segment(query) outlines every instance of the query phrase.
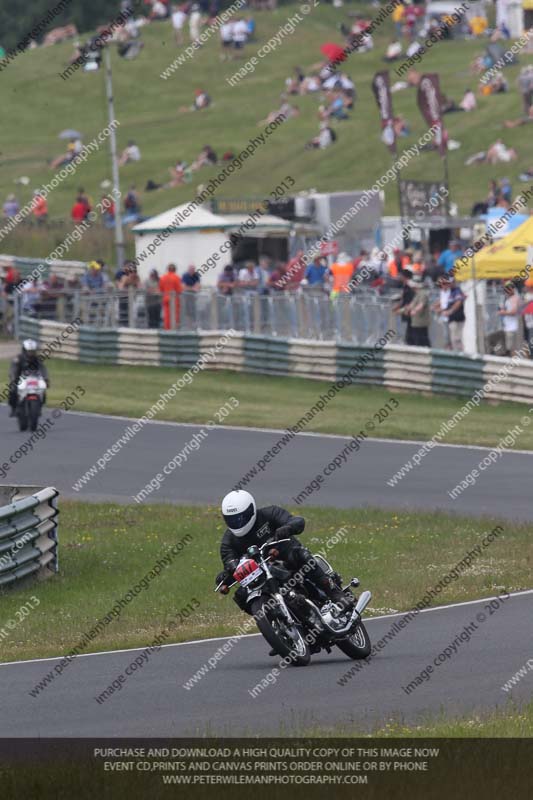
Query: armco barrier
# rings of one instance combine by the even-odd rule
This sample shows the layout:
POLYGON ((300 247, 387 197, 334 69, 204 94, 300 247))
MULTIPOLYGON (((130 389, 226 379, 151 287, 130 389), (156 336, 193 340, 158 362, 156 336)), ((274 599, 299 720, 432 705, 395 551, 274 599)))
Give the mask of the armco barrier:
MULTIPOLYGON (((363 368, 357 371, 354 380, 356 384, 380 385, 396 391, 410 391, 457 396, 471 396, 491 380, 490 390, 485 395, 487 400, 533 403, 533 361, 526 359, 518 361, 493 356, 475 357, 448 351, 392 344, 378 350, 343 342, 294 339, 238 333, 227 337, 227 342, 206 365, 206 369, 224 369, 268 375, 307 378, 332 382, 339 379, 366 354, 370 355, 363 368)), ((81 362, 111 364, 133 364, 188 369, 217 344, 226 331, 187 332, 97 328, 81 326, 78 334, 69 338, 68 346, 57 352, 57 357, 74 358, 81 362)), ((20 317, 20 337, 31 336, 43 344, 57 336, 64 327, 61 323, 41 321, 20 317)))
POLYGON ((57 511, 56 500, 59 493, 55 488, 0 486, 0 588, 37 573, 41 577, 47 577, 58 571, 58 556, 57 511))

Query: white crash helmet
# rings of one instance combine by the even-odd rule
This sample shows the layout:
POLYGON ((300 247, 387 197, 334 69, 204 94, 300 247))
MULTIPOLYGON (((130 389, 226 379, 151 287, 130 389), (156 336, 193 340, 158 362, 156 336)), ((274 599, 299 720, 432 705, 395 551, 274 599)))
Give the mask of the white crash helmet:
POLYGON ((35 340, 31 339, 27 339, 22 342, 23 349, 27 352, 36 352, 38 348, 37 342, 35 340))
POLYGON ((256 502, 251 494, 243 490, 236 490, 229 493, 224 497, 221 507, 223 517, 227 526, 235 536, 240 537, 244 536, 251 530, 255 523, 257 516, 256 502))

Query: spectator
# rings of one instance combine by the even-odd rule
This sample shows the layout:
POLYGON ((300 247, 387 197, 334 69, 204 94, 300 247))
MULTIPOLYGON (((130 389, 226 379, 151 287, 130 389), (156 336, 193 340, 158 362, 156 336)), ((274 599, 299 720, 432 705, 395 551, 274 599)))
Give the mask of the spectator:
POLYGON ((190 38, 191 42, 195 42, 199 39, 200 35, 200 31, 202 19, 202 15, 198 4, 194 3, 191 8, 190 12, 189 21, 189 26, 190 38))
POLYGON ((331 264, 330 269, 332 277, 332 289, 331 296, 336 297, 343 293, 350 292, 349 286, 353 273, 353 264, 347 253, 341 253, 337 258, 335 262, 331 264))
POLYGON ((43 287, 40 306, 40 310, 45 318, 50 319, 55 319, 56 315, 58 299, 65 289, 65 283, 54 273, 50 273, 48 277, 43 283, 43 287))
POLYGON ((438 284, 440 289, 439 298, 432 306, 433 310, 438 312, 442 321, 445 325, 447 349, 459 352, 463 352, 463 332, 465 319, 464 308, 464 303, 465 297, 452 276, 442 275, 438 280, 438 284))
POLYGON ((89 210, 87 206, 82 197, 78 195, 75 202, 72 207, 71 212, 71 217, 74 222, 78 224, 84 221, 87 217, 89 213, 89 210))
POLYGON ((410 262, 410 259, 408 255, 403 253, 399 248, 394 248, 392 257, 389 261, 387 267, 389 278, 394 281, 400 280, 404 285, 405 281, 401 274, 402 270, 407 267, 410 262))
POLYGON ((247 22, 244 18, 238 17, 234 22, 232 34, 234 48, 238 50, 242 49, 247 41, 249 35, 247 22))
POLYGON ((406 345, 415 345, 412 327, 412 319, 409 311, 410 305, 415 297, 415 293, 410 284, 412 277, 412 273, 410 269, 406 268, 402 268, 398 271, 397 276, 402 286, 402 292, 398 301, 392 308, 392 312, 401 315, 401 319, 405 324, 405 331, 404 340, 406 345))
POLYGON ((146 294, 146 305, 148 320, 148 327, 152 329, 159 329, 161 324, 161 306, 160 283, 159 275, 156 269, 151 269, 149 276, 145 282, 144 287, 146 294))
POLYGON ((88 264, 87 271, 82 278, 81 285, 83 290, 87 292, 101 291, 108 287, 109 282, 102 267, 102 262, 94 260, 88 264))
POLYGON ((31 316, 36 316, 40 301, 42 284, 38 281, 37 277, 23 282, 21 289, 22 299, 22 312, 31 316))
POLYGON ((468 112, 475 110, 477 106, 477 101, 474 93, 471 89, 467 89, 464 94, 462 99, 459 104, 459 106, 463 111, 468 112))
POLYGON ((237 287, 247 292, 255 292, 260 288, 261 282, 261 274, 259 268, 255 265, 253 261, 247 261, 244 267, 239 270, 238 276, 237 287))
POLYGON ((152 0, 151 5, 151 10, 148 18, 152 21, 165 20, 168 16, 168 9, 166 4, 160 0, 152 0))
POLYGON ((385 55, 383 60, 389 63, 397 60, 401 57, 402 53, 402 47, 401 43, 397 40, 392 40, 387 47, 385 55))
POLYGON ((19 204, 14 194, 9 194, 3 206, 3 214, 4 218, 9 218, 15 216, 19 212, 20 208, 19 204))
POLYGON ((320 130, 318 136, 309 141, 305 146, 306 149, 325 149, 335 142, 337 139, 337 133, 330 127, 326 121, 320 122, 320 130))
POLYGON ((138 222, 142 221, 141 212, 141 208, 139 200, 139 195, 136 189, 135 185, 131 185, 124 200, 124 210, 123 223, 128 224, 134 222, 138 222))
POLYGON ((200 89, 196 89, 193 104, 190 106, 184 106, 180 107, 179 111, 183 113, 187 112, 203 110, 209 107, 211 103, 211 98, 204 90, 200 89))
POLYGON ((72 162, 76 156, 80 153, 83 148, 82 140, 76 139, 77 140, 72 139, 67 146, 67 150, 66 153, 61 154, 50 162, 50 167, 54 169, 72 162))
POLYGON ((440 255, 437 262, 437 266, 443 269, 447 273, 452 271, 457 260, 463 257, 463 253, 461 249, 459 241, 455 240, 451 240, 448 248, 445 249, 440 255))
POLYGON ((108 195, 102 195, 101 202, 102 213, 102 217, 104 224, 107 228, 112 228, 115 224, 115 205, 114 201, 112 197, 108 195))
POLYGON ((216 165, 218 160, 217 155, 213 149, 213 148, 208 145, 205 145, 199 155, 196 159, 191 165, 191 170, 195 171, 199 169, 204 166, 216 165))
POLYGON ((183 44, 183 30, 185 22, 187 18, 187 14, 183 10, 183 6, 175 6, 172 15, 172 25, 175 35, 176 44, 179 46, 183 44))
POLYGON ((507 354, 512 357, 519 349, 521 336, 519 327, 520 313, 520 298, 516 287, 513 281, 507 281, 504 285, 505 298, 502 306, 498 311, 498 315, 502 318, 503 328, 505 336, 505 343, 507 354))
POLYGON ((428 333, 430 321, 430 306, 429 293, 424 284, 424 279, 421 274, 413 275, 409 286, 414 290, 415 296, 405 311, 410 315, 411 319, 412 335, 413 345, 423 347, 431 347, 428 333))
POLYGON ((187 270, 183 275, 181 279, 184 286, 184 291, 194 292, 198 292, 201 288, 201 278, 194 265, 190 265, 187 270))
POLYGON ((529 64, 521 68, 518 79, 518 85, 522 96, 523 108, 523 113, 526 118, 530 115, 530 110, 533 105, 533 64, 529 64))
POLYGON ((196 328, 197 324, 198 300, 196 295, 201 290, 200 276, 194 265, 190 265, 187 270, 182 276, 181 280, 183 285, 184 321, 187 328, 196 328))
POLYGON ((170 264, 167 269, 167 271, 160 279, 160 290, 163 294, 163 309, 164 329, 168 330, 172 329, 172 321, 175 328, 179 327, 180 307, 180 298, 179 296, 182 292, 182 281, 176 273, 176 265, 170 264), (174 314, 174 320, 172 320, 172 311, 174 314))
POLYGON ((287 270, 286 265, 279 261, 272 271, 267 281, 267 288, 277 292, 284 291, 286 288, 288 283, 287 270))
POLYGON ((312 289, 325 289, 329 271, 324 257, 318 256, 306 268, 302 284, 307 286, 312 289))
POLYGON ((139 148, 134 140, 129 140, 127 146, 122 153, 120 157, 118 162, 119 166, 123 166, 128 163, 133 162, 137 162, 141 160, 141 153, 139 148))
POLYGON ((294 257, 290 259, 287 265, 287 277, 291 288, 296 288, 304 277, 306 270, 306 266, 303 249, 299 249, 296 253, 294 257))
POLYGON ((232 59, 231 50, 233 46, 233 34, 234 22, 230 20, 223 24, 220 28, 221 53, 220 57, 222 61, 232 59))
POLYGON ((33 197, 31 203, 33 216, 38 224, 44 224, 48 219, 48 204, 46 198, 40 194, 39 190, 34 190, 33 197))
POLYGON ((236 285, 236 279, 234 267, 230 264, 225 266, 223 271, 218 280, 217 287, 219 293, 225 295, 232 295, 236 285))
POLYGON ((494 165, 500 163, 508 163, 511 161, 516 160, 517 154, 515 150, 506 146, 500 138, 494 144, 490 146, 486 153, 486 163, 494 165))

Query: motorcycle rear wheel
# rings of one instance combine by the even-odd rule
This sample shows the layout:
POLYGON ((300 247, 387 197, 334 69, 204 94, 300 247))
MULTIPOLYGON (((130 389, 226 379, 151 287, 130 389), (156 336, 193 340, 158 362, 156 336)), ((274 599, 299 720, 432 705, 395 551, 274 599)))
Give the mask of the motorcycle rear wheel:
POLYGON ((290 633, 286 624, 275 618, 269 602, 266 598, 258 598, 251 603, 251 612, 262 635, 279 656, 289 659, 292 666, 306 666, 310 661, 311 656, 309 647, 302 634, 300 626, 294 625, 290 633))
POLYGON ((350 658, 354 660, 361 660, 367 658, 371 652, 371 644, 370 639, 364 624, 360 622, 353 633, 348 637, 335 643, 337 647, 350 658))

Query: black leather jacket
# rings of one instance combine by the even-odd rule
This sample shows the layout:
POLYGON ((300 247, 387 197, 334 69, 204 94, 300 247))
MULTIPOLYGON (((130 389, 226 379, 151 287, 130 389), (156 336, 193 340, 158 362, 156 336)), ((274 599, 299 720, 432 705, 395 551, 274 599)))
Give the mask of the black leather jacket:
POLYGON ((16 384, 22 375, 26 375, 32 372, 36 371, 40 372, 43 378, 46 382, 48 386, 50 385, 48 371, 46 366, 42 357, 36 354, 30 354, 23 352, 16 357, 12 361, 10 372, 10 379, 16 384))
MULTIPOLYGON (((261 545, 270 540, 282 539, 294 536, 303 532, 305 525, 304 518, 292 515, 284 509, 278 506, 270 506, 258 510, 256 521, 251 531, 244 536, 238 538, 228 528, 224 533, 221 544, 220 551, 221 558, 227 573, 232 572, 237 562, 246 552, 251 545, 261 545)), ((297 540, 293 540, 298 544, 297 540)))

